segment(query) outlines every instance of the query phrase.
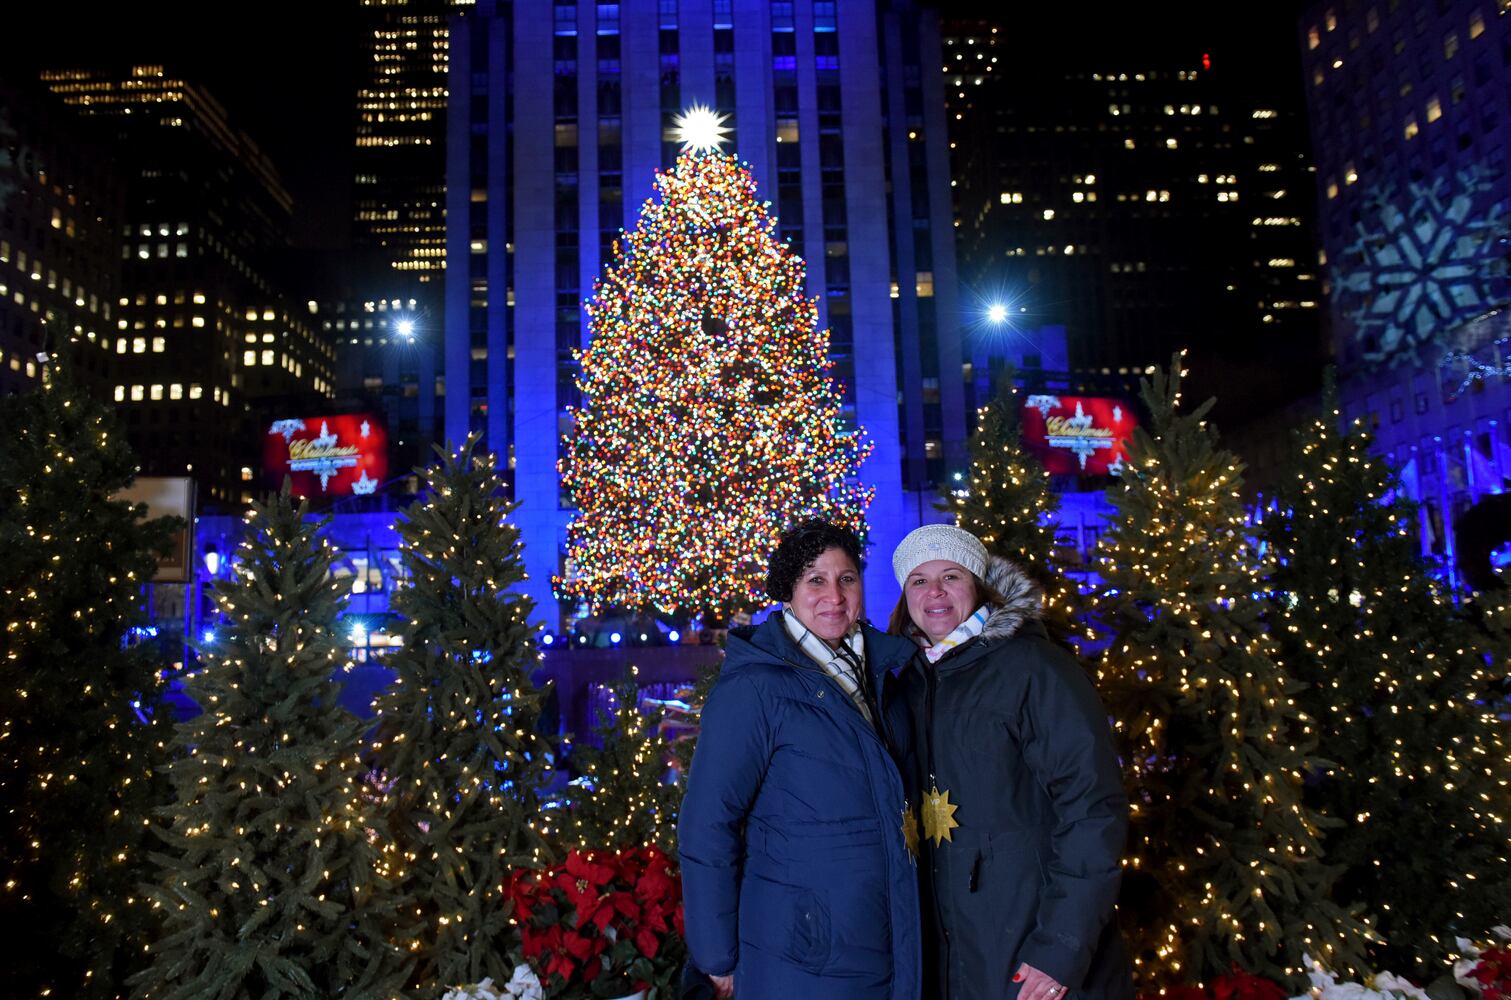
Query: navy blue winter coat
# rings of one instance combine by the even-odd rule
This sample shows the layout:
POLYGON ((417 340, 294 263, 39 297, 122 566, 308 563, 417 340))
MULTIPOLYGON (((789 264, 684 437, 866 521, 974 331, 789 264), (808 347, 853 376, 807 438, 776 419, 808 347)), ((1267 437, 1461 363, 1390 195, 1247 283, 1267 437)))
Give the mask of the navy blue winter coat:
POLYGON ((776 612, 757 628, 730 632, 723 670, 702 712, 700 735, 679 820, 686 937, 693 962, 707 974, 735 976, 735 994, 743 1000, 917 1000, 920 993, 920 919, 916 867, 903 838, 905 795, 897 760, 908 752, 908 712, 897 695, 895 673, 917 649, 911 642, 864 626, 866 660, 888 724, 878 733, 836 683, 796 645, 776 612))

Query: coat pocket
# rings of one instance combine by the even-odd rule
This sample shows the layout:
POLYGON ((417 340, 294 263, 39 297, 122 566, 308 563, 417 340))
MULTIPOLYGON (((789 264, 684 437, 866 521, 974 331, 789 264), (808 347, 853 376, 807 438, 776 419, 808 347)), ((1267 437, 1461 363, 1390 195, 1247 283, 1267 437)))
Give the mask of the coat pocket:
POLYGON ((831 947, 830 913, 822 896, 812 889, 788 885, 748 874, 742 884, 739 917, 740 941, 818 975, 828 963, 831 947))

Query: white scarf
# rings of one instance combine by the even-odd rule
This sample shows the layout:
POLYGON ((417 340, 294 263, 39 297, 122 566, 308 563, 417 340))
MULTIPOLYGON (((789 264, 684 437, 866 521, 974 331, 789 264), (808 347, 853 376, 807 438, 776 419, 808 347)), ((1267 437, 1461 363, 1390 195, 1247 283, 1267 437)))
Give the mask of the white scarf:
POLYGON ((808 657, 821 666, 852 700, 868 722, 874 722, 870 708, 866 701, 861 683, 865 666, 864 635, 858 626, 846 637, 838 649, 832 647, 802 624, 787 604, 782 613, 782 619, 788 634, 808 657))
POLYGON ((973 614, 960 624, 948 635, 936 643, 931 644, 928 636, 915 626, 912 631, 912 637, 923 649, 928 660, 932 663, 936 662, 950 650, 979 635, 983 630, 993 610, 990 605, 983 605, 973 614))

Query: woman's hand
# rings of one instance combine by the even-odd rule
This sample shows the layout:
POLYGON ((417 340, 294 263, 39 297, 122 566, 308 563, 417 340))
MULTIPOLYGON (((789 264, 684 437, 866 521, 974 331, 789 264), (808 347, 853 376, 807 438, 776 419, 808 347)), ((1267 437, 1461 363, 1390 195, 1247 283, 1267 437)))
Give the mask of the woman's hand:
POLYGON ((733 979, 732 974, 721 976, 708 976, 709 980, 713 983, 716 995, 720 1000, 728 1000, 734 996, 733 979))
POLYGON ((1014 982, 1021 983, 1019 1000, 1063 1000, 1067 992, 1066 987, 1058 983, 1046 974, 1024 962, 1014 977, 1014 982))

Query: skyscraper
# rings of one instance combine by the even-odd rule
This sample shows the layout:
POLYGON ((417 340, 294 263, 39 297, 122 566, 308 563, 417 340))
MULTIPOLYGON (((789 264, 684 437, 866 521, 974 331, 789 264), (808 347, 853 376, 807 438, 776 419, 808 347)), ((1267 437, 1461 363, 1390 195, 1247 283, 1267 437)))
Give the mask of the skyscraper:
MULTIPOLYGON (((1511 11, 1486 0, 1446 0, 1435 5, 1310 3, 1298 22, 1303 75, 1317 159, 1316 190, 1344 417, 1374 429, 1376 447, 1401 468, 1405 491, 1421 505, 1421 538, 1448 576, 1464 572, 1455 525, 1477 505, 1480 523, 1506 525, 1505 494, 1511 487, 1511 283, 1504 266, 1511 247, 1511 87, 1511 11)), ((1487 551, 1505 543, 1504 529, 1469 546, 1487 551)), ((1489 567, 1469 565, 1470 578, 1489 567)))
POLYGON ((1113 377, 1168 363, 1173 350, 1190 347, 1194 387, 1221 385, 1220 406, 1229 416, 1247 416, 1284 402, 1299 390, 1296 372, 1318 373, 1323 362, 1320 279, 1312 237, 1311 179, 1301 107, 1284 77, 1268 82, 1251 72, 1236 71, 1194 49, 1185 57, 1117 52, 1108 57, 1056 50, 1053 57, 1031 52, 1011 21, 948 24, 941 65, 950 112, 967 318, 998 302, 1023 331, 1047 324, 1065 326, 1070 367, 1113 377))
POLYGON ((71 337, 78 344, 72 356, 76 375, 89 384, 104 385, 114 370, 113 346, 120 270, 120 231, 124 221, 125 185, 99 138, 71 118, 56 97, 32 83, 0 82, 0 393, 20 391, 33 385, 40 372, 39 355, 71 337))
POLYGON ((146 64, 122 73, 97 70, 45 71, 43 81, 80 115, 98 118, 126 172, 127 203, 118 243, 122 273, 112 340, 118 378, 113 390, 146 475, 192 475, 199 485, 201 505, 235 505, 250 496, 259 446, 250 399, 333 393, 334 349, 309 319, 306 305, 291 301, 269 276, 268 256, 287 246, 291 202, 272 166, 248 135, 232 127, 222 107, 204 90, 146 64))
POLYGON ((885 552, 929 510, 927 492, 962 460, 965 419, 948 168, 937 21, 917 3, 804 0, 673 0, 636 4, 485 0, 453 21, 447 169, 446 426, 450 438, 475 428, 511 466, 533 596, 551 621, 551 576, 561 571, 567 511, 557 472, 560 440, 576 397, 573 354, 588 334, 581 306, 621 227, 632 226, 657 169, 674 162, 673 117, 702 103, 729 117, 732 150, 748 162, 778 221, 778 231, 807 262, 809 288, 827 328, 847 419, 864 427, 876 446, 861 476, 878 490, 870 512, 875 592, 886 590, 885 552))
POLYGON ((341 303, 351 307, 349 316, 325 319, 342 327, 335 332, 343 354, 342 371, 358 380, 341 386, 343 394, 361 390, 381 394, 396 459, 401 466, 428 461, 441 419, 442 314, 440 281, 446 264, 446 142, 451 12, 469 5, 458 0, 359 0, 360 46, 355 110, 354 243, 365 272, 344 283, 350 290, 341 303), (394 303, 393 325, 409 332, 389 337, 385 315, 378 334, 373 333, 374 314, 394 303))

